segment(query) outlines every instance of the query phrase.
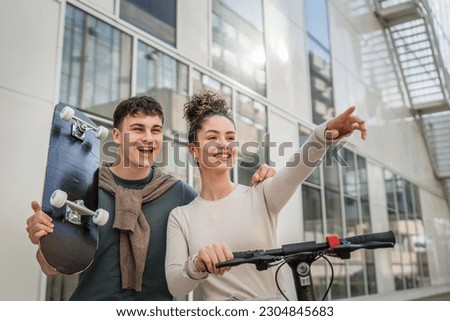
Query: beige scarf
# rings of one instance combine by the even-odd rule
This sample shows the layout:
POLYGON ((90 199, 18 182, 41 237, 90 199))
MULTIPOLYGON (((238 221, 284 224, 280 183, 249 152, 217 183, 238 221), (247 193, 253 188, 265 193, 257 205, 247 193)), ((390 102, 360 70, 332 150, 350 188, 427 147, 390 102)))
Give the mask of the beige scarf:
POLYGON ((153 171, 153 176, 151 182, 146 185, 142 190, 130 189, 117 185, 111 172, 107 167, 101 166, 99 173, 99 187, 111 194, 115 196, 115 219, 112 227, 120 231, 120 264, 122 283, 122 289, 133 289, 136 291, 142 291, 142 279, 148 248, 150 241, 150 227, 142 211, 142 204, 156 199, 164 193, 176 183, 177 179, 165 173, 157 167, 152 167, 153 171))

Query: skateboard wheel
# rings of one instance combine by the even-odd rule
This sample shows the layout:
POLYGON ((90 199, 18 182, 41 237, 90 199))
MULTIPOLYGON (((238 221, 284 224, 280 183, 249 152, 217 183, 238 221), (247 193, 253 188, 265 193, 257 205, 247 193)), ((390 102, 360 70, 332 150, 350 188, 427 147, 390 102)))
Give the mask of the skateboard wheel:
POLYGON ((98 139, 103 140, 107 138, 109 132, 107 128, 103 126, 99 126, 97 129, 96 133, 95 135, 98 139))
POLYGON ((63 108, 60 113, 60 118, 66 121, 70 121, 74 116, 75 112, 74 109, 71 108, 67 106, 63 108))
POLYGON ((97 209, 96 214, 93 218, 93 222, 98 225, 101 226, 102 226, 107 223, 107 222, 109 218, 109 212, 103 209, 97 209))
POLYGON ((63 191, 59 190, 55 190, 51 196, 50 199, 50 204, 55 207, 60 208, 64 206, 67 200, 68 194, 63 191))

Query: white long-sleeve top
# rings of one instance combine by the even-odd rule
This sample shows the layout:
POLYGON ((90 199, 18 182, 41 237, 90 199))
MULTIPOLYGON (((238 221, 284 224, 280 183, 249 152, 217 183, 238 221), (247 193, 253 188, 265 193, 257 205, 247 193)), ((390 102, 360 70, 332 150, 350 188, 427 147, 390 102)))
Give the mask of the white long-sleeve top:
POLYGON ((291 158, 287 166, 279 170, 276 175, 253 187, 236 185, 232 193, 219 200, 210 201, 198 196, 188 205, 175 208, 171 213, 168 221, 166 263, 166 276, 170 293, 176 297, 187 294, 198 286, 203 287, 203 300, 226 300, 236 296, 247 299, 276 297, 280 295, 276 285, 274 268, 258 272, 253 264, 245 264, 234 267, 222 276, 210 275, 206 272, 196 272, 193 262, 199 249, 212 243, 225 243, 233 251, 241 251, 259 249, 270 249, 278 247, 276 234, 278 214, 302 182, 307 178, 320 162, 327 149, 324 134, 326 122, 316 128, 306 143, 291 158))

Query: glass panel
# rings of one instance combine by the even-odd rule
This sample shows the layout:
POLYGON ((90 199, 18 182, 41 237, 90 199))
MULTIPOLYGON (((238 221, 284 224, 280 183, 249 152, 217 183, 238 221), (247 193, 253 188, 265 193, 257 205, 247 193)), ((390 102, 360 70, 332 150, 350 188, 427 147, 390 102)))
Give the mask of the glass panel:
POLYGON ((327 234, 332 234, 343 235, 342 219, 341 212, 341 201, 339 193, 325 188, 325 196, 326 214, 326 218, 327 234))
POLYGON ((266 107, 242 93, 238 93, 236 111, 236 119, 237 135, 240 146, 239 151, 238 183, 246 185, 250 185, 252 176, 257 169, 266 161, 265 149, 263 143, 265 142, 267 130, 267 114, 266 107))
MULTIPOLYGON (((364 251, 356 251, 352 253, 350 262, 349 263, 350 285, 350 295, 353 297, 358 296, 365 295, 365 287, 364 274, 366 266, 364 260, 364 251)), ((345 236, 350 236, 362 234, 364 233, 364 225, 360 223, 361 218, 359 213, 358 202, 354 199, 345 197, 344 200, 345 205, 346 225, 347 231, 345 236)))
POLYGON ((328 263, 325 262, 325 260, 318 260, 313 262, 311 266, 311 274, 315 296, 317 300, 322 300, 325 294, 327 287, 328 287, 327 272, 329 270, 328 263))
POLYGON ((330 48, 329 30, 327 0, 305 0, 305 9, 308 35, 315 38, 316 41, 329 50, 330 48))
POLYGON ((314 170, 306 180, 308 182, 314 183, 315 184, 320 185, 320 166, 314 170))
POLYGON ((120 0, 120 17, 128 22, 173 46, 176 46, 176 12, 177 0, 166 0, 162 1, 158 0, 120 0))
POLYGON ((358 155, 357 156, 357 166, 358 170, 359 186, 359 192, 361 199, 368 200, 369 196, 368 191, 368 183, 366 163, 366 159, 358 155))
POLYGON ((414 205, 414 209, 416 216, 417 219, 422 220, 422 210, 421 206, 419 190, 418 186, 414 185, 413 186, 414 205))
POLYGON ((340 191, 339 178, 339 174, 338 165, 332 154, 331 149, 329 149, 327 153, 325 155, 323 164, 323 168, 325 187, 328 189, 339 192, 340 191))
MULTIPOLYGON (((365 295, 364 280, 364 268, 363 264, 355 264, 355 259, 354 261, 353 256, 352 254, 352 258, 348 265, 350 278, 350 293, 351 297, 355 297, 365 295)), ((353 253, 362 252, 360 251, 356 251, 353 253)))
POLYGON ((396 182, 395 181, 394 174, 388 170, 385 169, 384 172, 386 195, 387 193, 387 203, 388 207, 387 211, 389 223, 389 229, 393 231, 395 235, 396 239, 396 246, 391 249, 392 264, 392 268, 395 280, 395 290, 401 290, 405 288, 403 272, 403 258, 405 254, 403 242, 403 236, 401 232, 397 210, 397 195, 395 187, 396 182))
POLYGON ((341 259, 333 258, 329 258, 332 263, 334 271, 334 280, 330 291, 332 300, 342 299, 348 297, 347 286, 347 269, 345 263, 341 259))
POLYGON ((331 60, 331 55, 321 47, 313 40, 309 39, 308 42, 310 74, 310 81, 312 101, 313 122, 316 124, 320 124, 334 116, 332 79, 331 60))
MULTIPOLYGON (((345 210, 346 226, 346 237, 358 235, 364 233, 360 223, 360 217, 359 213, 358 204, 356 200, 352 198, 348 197, 344 197, 345 210)), ((358 253, 356 250, 352 255, 352 256, 358 253)))
POLYGON ((404 188, 404 180, 400 176, 396 175, 395 180, 396 193, 397 201, 397 207, 400 214, 401 219, 404 219, 404 215, 401 215, 406 213, 405 201, 404 188))
POLYGON ((430 286, 431 282, 429 271, 427 252, 426 246, 427 244, 427 238, 425 234, 425 230, 422 216, 422 212, 420 200, 419 189, 416 185, 413 185, 414 205, 416 221, 417 238, 415 246, 418 259, 419 271, 418 279, 419 286, 430 286))
POLYGON ((172 175, 180 180, 187 181, 187 156, 188 150, 186 142, 180 142, 175 139, 172 139, 168 137, 164 137, 164 145, 162 150, 155 164, 156 165, 164 170, 168 174, 172 175))
MULTIPOLYGON (((320 189, 303 184, 302 189, 303 215, 304 229, 305 241, 313 241, 320 242, 326 238, 323 229, 322 210, 321 193, 320 189)), ((322 299, 328 286, 327 277, 327 270, 328 264, 323 260, 318 260, 313 263, 311 270, 311 274, 315 295, 318 300, 322 299)))
POLYGON ((393 173, 388 170, 384 170, 385 190, 386 188, 387 204, 388 208, 394 209, 396 208, 394 190, 394 180, 393 173))
POLYGON ((401 245, 402 251, 402 265, 404 285, 408 288, 412 288, 413 284, 414 274, 414 266, 412 262, 412 248, 410 231, 411 227, 409 223, 409 218, 406 209, 405 180, 397 174, 395 180, 397 202, 398 216, 398 230, 399 238, 398 243, 402 244, 401 245))
POLYGON ((418 273, 420 272, 418 260, 419 260, 417 253, 417 246, 418 232, 416 223, 415 219, 414 208, 414 203, 412 185, 410 182, 405 180, 404 185, 405 204, 406 210, 405 219, 407 227, 408 239, 409 246, 410 252, 410 267, 409 265, 410 274, 407 278, 407 288, 414 288, 418 286, 418 273))
POLYGON ((254 90, 260 94, 265 96, 266 90, 266 60, 263 24, 263 6, 261 0, 212 0, 212 8, 213 12, 212 49, 213 68, 236 80, 254 90))
POLYGON ((64 35, 64 42, 60 92, 60 101, 79 108, 88 109, 97 114, 111 118, 114 110, 120 100, 130 96, 131 76, 132 38, 128 35, 92 16, 68 4, 66 10, 66 17, 64 35))
POLYGON ((311 187, 306 185, 302 185, 303 216, 304 223, 305 239, 307 241, 311 241, 324 240, 325 238, 323 227, 322 213, 322 209, 321 194, 320 189, 311 187))
POLYGON ((374 253, 373 251, 364 251, 365 253, 366 265, 366 271, 368 286, 368 293, 371 294, 375 294, 378 292, 377 289, 375 264, 374 253))
POLYGON ((395 278, 395 287, 397 291, 403 289, 403 283, 402 260, 402 253, 401 244, 399 241, 399 234, 397 229, 398 223, 397 225, 397 220, 396 211, 392 209, 388 209, 389 229, 393 231, 395 235, 396 239, 396 246, 390 250, 391 252, 392 261, 394 278, 395 278))
POLYGON ((342 153, 341 154, 346 164, 342 166, 343 182, 344 193, 352 195, 357 196, 358 192, 357 185, 356 165, 355 164, 354 153, 346 149, 341 149, 342 153))
POLYGON ((413 192, 411 184, 409 181, 405 181, 405 191, 406 209, 407 213, 409 213, 411 214, 415 212, 415 210, 413 207, 413 192))
MULTIPOLYGON (((350 294, 352 297, 364 295, 365 294, 364 283, 364 270, 363 251, 356 251, 351 254, 351 259, 348 266, 349 270, 350 284, 350 294)), ((344 197, 345 211, 346 221, 345 219, 346 227, 346 236, 351 236, 358 235, 363 233, 363 229, 360 223, 360 217, 359 212, 358 203, 354 198, 344 197)))
POLYGON ((361 232, 364 234, 372 232, 371 224, 370 219, 370 211, 369 202, 367 201, 362 200, 361 203, 361 214, 363 226, 363 229, 359 232, 361 232))
POLYGON ((154 97, 160 102, 164 109, 165 118, 164 127, 164 133, 167 135, 172 135, 181 134, 184 138, 187 133, 187 123, 183 118, 183 107, 188 95, 188 66, 142 42, 138 42, 137 67, 137 76, 136 91, 138 95, 149 95, 154 97))
POLYGON ((222 98, 226 101, 227 105, 232 107, 232 89, 230 86, 226 85, 215 79, 197 70, 193 70, 193 91, 196 92, 206 90, 211 90, 216 92, 220 94, 222 98))
MULTIPOLYGON (((368 287, 368 294, 373 294, 377 293, 376 272, 376 268, 374 255, 373 251, 364 251, 366 262, 366 272, 368 287)), ((370 217, 370 206, 368 201, 361 199, 361 208, 362 226, 363 228, 362 233, 364 234, 372 232, 370 217)), ((359 159, 358 162, 359 164, 359 159)))
POLYGON ((416 280, 416 287, 420 287, 424 286, 424 277, 423 264, 423 260, 426 260, 426 240, 423 231, 423 224, 421 220, 416 220, 415 223, 417 234, 413 238, 413 242, 414 242, 413 246, 415 257, 415 261, 417 273, 416 280))
POLYGON ((343 229, 341 211, 341 201, 340 194, 339 175, 338 166, 336 162, 332 158, 330 150, 325 154, 325 160, 323 164, 324 179, 325 189, 325 199, 326 213, 327 223, 326 221, 327 229, 327 234, 335 234, 342 235, 343 229))
POLYGON ((331 60, 329 34, 328 19, 328 13, 327 2, 324 0, 305 0, 305 8, 308 36, 308 40, 307 44, 309 53, 310 79, 311 94, 312 98, 313 120, 314 124, 319 124, 326 120, 330 119, 334 114, 334 110, 332 78, 331 60))

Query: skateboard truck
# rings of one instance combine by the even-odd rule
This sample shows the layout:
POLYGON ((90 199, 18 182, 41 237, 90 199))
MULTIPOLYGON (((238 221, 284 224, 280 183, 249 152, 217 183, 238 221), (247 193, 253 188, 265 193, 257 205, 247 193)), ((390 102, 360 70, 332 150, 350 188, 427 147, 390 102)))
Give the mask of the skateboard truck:
POLYGON ((88 215, 93 216, 93 222, 99 226, 103 226, 107 222, 109 218, 109 214, 106 210, 99 208, 94 212, 85 207, 83 200, 78 200, 74 202, 67 200, 68 195, 63 191, 59 190, 55 190, 50 198, 50 204, 55 207, 60 208, 66 205, 65 219, 73 224, 81 225, 81 215, 88 215))
POLYGON ((72 136, 82 141, 86 140, 85 139, 85 133, 91 130, 95 132, 95 135, 98 139, 103 140, 107 137, 108 133, 108 129, 104 126, 100 126, 96 127, 90 124, 75 116, 75 110, 67 106, 61 110, 60 114, 60 118, 67 121, 73 120, 72 129, 72 136))

